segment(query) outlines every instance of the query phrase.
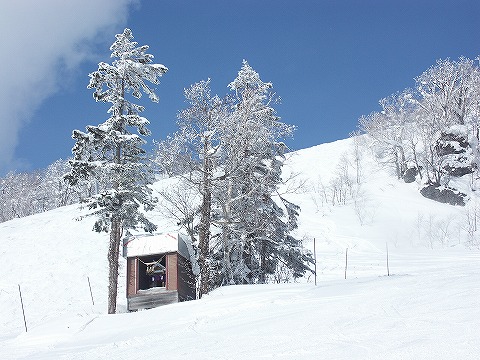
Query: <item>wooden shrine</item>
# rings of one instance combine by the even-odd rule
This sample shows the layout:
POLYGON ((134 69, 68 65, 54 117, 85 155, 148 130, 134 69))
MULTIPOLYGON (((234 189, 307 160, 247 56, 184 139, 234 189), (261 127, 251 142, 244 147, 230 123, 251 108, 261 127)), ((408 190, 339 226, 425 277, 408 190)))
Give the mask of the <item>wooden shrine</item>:
POLYGON ((123 254, 127 262, 126 286, 127 306, 128 311, 151 308, 167 304, 196 299, 195 277, 192 268, 192 247, 188 240, 179 233, 168 233, 166 234, 145 234, 133 236, 124 240, 123 249, 123 254))

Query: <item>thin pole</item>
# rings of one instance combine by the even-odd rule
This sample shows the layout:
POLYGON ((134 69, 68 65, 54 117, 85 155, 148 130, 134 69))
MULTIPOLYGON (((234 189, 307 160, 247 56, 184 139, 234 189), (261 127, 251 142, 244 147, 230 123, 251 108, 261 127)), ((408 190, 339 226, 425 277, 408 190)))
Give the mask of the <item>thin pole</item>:
POLYGON ((348 248, 346 248, 345 264, 345 279, 347 279, 347 273, 348 257, 348 248))
POLYGON ((20 284, 18 284, 19 293, 21 302, 22 311, 24 322, 24 324, 26 332, 28 332, 26 320, 24 309, 24 307, 22 295, 21 291, 20 284))
POLYGON ((91 287, 90 281, 88 275, 87 278, 90 291, 91 298, 92 302, 92 305, 94 305, 94 300, 91 287))
POLYGON ((389 265, 389 256, 388 247, 388 243, 386 243, 387 260, 387 276, 390 276, 389 265))
POLYGON ((315 279, 315 286, 317 286, 317 266, 316 249, 316 240, 315 238, 313 239, 314 245, 314 263, 315 279))

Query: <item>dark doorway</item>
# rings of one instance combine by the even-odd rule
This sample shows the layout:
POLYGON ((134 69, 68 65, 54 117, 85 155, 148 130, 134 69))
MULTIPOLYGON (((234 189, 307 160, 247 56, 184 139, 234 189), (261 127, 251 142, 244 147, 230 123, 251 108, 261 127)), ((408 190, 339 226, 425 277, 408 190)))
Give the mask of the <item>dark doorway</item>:
POLYGON ((161 255, 157 255, 143 256, 138 258, 139 284, 139 290, 144 290, 156 287, 165 287, 166 279, 165 266, 166 268, 166 253, 161 255))

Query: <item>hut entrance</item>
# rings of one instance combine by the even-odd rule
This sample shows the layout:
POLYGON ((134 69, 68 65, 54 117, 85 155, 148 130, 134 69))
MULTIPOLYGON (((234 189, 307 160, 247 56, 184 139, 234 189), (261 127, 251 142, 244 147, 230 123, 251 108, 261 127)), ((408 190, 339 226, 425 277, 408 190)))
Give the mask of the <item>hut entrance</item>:
POLYGON ((165 287, 166 281, 166 255, 164 254, 162 255, 155 255, 138 257, 139 290, 145 290, 158 287, 165 287))

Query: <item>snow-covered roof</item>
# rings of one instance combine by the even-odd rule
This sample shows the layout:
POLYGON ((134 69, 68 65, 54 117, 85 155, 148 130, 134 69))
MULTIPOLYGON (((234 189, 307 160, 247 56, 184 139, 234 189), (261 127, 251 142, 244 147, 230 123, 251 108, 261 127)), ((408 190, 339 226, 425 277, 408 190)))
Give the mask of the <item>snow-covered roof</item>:
POLYGON ((123 256, 126 257, 143 256, 147 255, 177 252, 187 259, 190 259, 189 247, 191 247, 187 238, 178 233, 167 233, 163 234, 143 234, 135 235, 125 239, 123 245, 123 256))

